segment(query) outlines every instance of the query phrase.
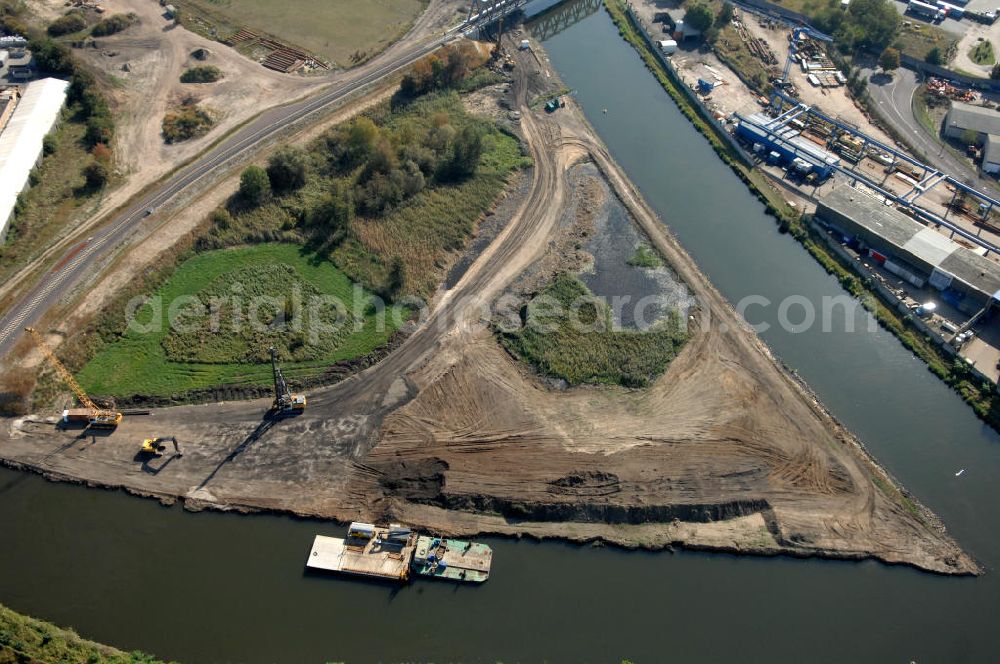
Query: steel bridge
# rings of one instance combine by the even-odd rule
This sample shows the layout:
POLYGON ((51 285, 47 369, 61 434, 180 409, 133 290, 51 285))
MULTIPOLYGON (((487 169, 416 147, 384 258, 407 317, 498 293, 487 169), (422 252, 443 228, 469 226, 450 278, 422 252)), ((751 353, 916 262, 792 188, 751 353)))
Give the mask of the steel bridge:
POLYGON ((552 6, 531 19, 530 24, 531 34, 540 41, 545 41, 589 16, 600 10, 603 5, 603 0, 569 0, 552 6))

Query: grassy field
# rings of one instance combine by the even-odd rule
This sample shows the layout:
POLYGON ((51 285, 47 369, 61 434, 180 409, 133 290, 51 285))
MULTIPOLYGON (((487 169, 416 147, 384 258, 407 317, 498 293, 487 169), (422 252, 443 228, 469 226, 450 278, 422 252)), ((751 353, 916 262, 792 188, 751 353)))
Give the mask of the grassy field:
POLYGON ((18 614, 0 604, 0 664, 34 664, 58 662, 62 664, 158 664, 159 660, 138 651, 128 653, 81 638, 71 630, 63 629, 46 622, 18 614))
POLYGON ((457 93, 430 94, 393 110, 386 104, 369 113, 378 131, 378 141, 384 140, 404 154, 418 153, 430 158, 446 159, 450 149, 444 146, 434 154, 433 145, 470 127, 482 132, 482 155, 472 176, 457 181, 438 179, 428 170, 424 189, 379 213, 361 211, 341 228, 308 222, 320 216, 329 192, 338 188, 354 192, 355 201, 365 195, 357 188, 366 166, 339 168, 330 167, 331 155, 341 149, 346 140, 338 128, 317 139, 307 150, 311 164, 305 185, 256 208, 233 208, 227 227, 213 229, 211 241, 219 247, 248 241, 283 241, 321 244, 333 262, 353 280, 380 294, 388 291, 393 264, 400 263, 406 275, 397 295, 429 296, 437 287, 449 265, 465 247, 480 216, 492 206, 505 187, 511 171, 531 164, 515 138, 498 130, 494 124, 467 114, 457 93))
POLYGON ((501 334, 501 340, 508 349, 524 361, 533 365, 544 375, 564 379, 570 384, 616 384, 628 387, 642 387, 662 373, 687 339, 675 314, 648 331, 612 329, 609 309, 575 276, 563 273, 527 305, 527 325, 516 331, 501 334))
POLYGON ((719 36, 714 45, 718 57, 740 75, 741 78, 757 92, 765 92, 769 86, 768 70, 758 58, 751 53, 747 45, 741 39, 735 27, 731 23, 720 30, 719 36))
POLYGON ((220 40, 243 28, 270 35, 285 43, 304 49, 341 66, 349 66, 368 59, 380 52, 403 35, 427 5, 427 0, 288 0, 284 2, 269 0, 181 0, 182 20, 187 26, 204 33, 206 23, 214 27, 220 40))
MULTIPOLYGON (((303 293, 314 291, 334 296, 352 308, 352 282, 330 262, 319 259, 297 246, 286 244, 262 244, 256 246, 205 252, 185 261, 155 295, 162 299, 158 329, 147 333, 131 330, 114 343, 104 348, 82 368, 77 377, 85 388, 95 393, 125 396, 137 394, 166 395, 223 384, 266 384, 271 380, 270 365, 266 363, 266 347, 274 340, 267 334, 257 336, 249 332, 231 336, 203 334, 203 327, 190 334, 179 334, 167 325, 168 305, 179 297, 213 294, 220 285, 235 295, 233 274, 256 277, 271 273, 254 270, 279 266, 300 281, 303 293), (168 348, 176 353, 185 348, 191 359, 208 358, 215 362, 182 362, 169 359, 168 348), (222 349, 214 341, 220 337, 224 341, 222 349), (241 341, 249 346, 236 348, 241 341)), ((362 356, 385 344, 396 329, 391 316, 386 316, 385 329, 380 329, 374 313, 361 307, 361 331, 350 330, 332 347, 322 346, 306 360, 286 363, 289 376, 306 375, 337 361, 362 356)), ((251 279, 242 286, 245 295, 277 293, 272 289, 260 290, 261 284, 251 279)), ((144 325, 156 320, 152 304, 138 310, 136 320, 144 325)), ((223 315, 221 323, 228 325, 232 320, 223 315)), ((295 344, 290 333, 287 344, 295 344)), ((257 319, 265 320, 266 312, 257 319)))

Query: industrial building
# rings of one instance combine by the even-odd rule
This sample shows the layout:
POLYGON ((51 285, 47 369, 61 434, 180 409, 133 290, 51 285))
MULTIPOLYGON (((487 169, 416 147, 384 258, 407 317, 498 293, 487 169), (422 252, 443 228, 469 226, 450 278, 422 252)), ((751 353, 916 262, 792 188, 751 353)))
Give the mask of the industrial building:
POLYGON ((987 136, 992 135, 1000 136, 1000 113, 994 110, 957 101, 953 101, 945 119, 944 132, 947 137, 951 138, 960 139, 967 130, 977 133, 977 143, 981 144, 985 142, 987 136))
POLYGON ((838 156, 801 135, 798 130, 790 127, 788 123, 793 116, 789 115, 772 118, 760 113, 745 116, 738 116, 739 120, 736 129, 736 135, 746 141, 757 154, 761 154, 768 162, 787 165, 805 176, 813 172, 821 181, 830 176, 841 160, 838 156))
POLYGON ((988 174, 995 174, 1000 173, 1000 136, 991 134, 987 136, 985 143, 982 164, 982 170, 988 174))
POLYGON ((668 32, 674 40, 680 42, 701 37, 701 32, 696 28, 688 24, 683 20, 687 10, 680 8, 666 11, 662 17, 665 27, 665 32, 668 32))
POLYGON ((44 138, 57 122, 66 99, 68 82, 52 78, 47 78, 28 84, 0 136, 0 239, 5 237, 8 225, 13 214, 18 195, 28 186, 29 175, 41 156, 44 138))
POLYGON ((887 206, 882 199, 843 184, 832 190, 818 202, 816 219, 843 237, 844 242, 869 256, 886 270, 913 285, 921 288, 928 284, 936 288, 945 302, 968 314, 974 314, 991 304, 1000 303, 1000 265, 961 245, 928 226, 922 224, 891 206, 887 206))

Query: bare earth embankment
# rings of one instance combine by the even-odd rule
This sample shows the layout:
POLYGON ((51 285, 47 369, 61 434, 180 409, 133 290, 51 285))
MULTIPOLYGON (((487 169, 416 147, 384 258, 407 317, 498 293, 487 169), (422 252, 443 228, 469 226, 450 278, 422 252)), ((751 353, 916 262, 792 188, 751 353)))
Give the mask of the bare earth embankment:
POLYGON ((267 402, 241 402, 155 410, 150 416, 129 417, 111 436, 91 438, 35 421, 7 422, 0 438, 0 458, 50 475, 168 499, 181 498, 191 508, 270 509, 343 520, 391 518, 448 534, 505 533, 586 540, 599 538, 629 546, 663 547, 672 544, 729 551, 856 559, 870 557, 947 574, 980 572, 979 566, 950 539, 937 519, 899 489, 862 448, 774 358, 756 335, 742 325, 733 310, 636 193, 572 104, 552 115, 529 110, 527 100, 555 84, 536 70, 533 57, 520 53, 510 103, 522 113, 521 132, 535 162, 531 185, 519 211, 452 289, 440 293, 430 318, 379 364, 335 386, 312 392, 306 414, 279 422, 261 421, 267 402), (644 391, 597 386, 555 390, 501 350, 482 310, 530 266, 545 256, 561 215, 574 194, 566 176, 573 164, 592 159, 643 231, 700 303, 693 335, 668 370, 644 391), (134 457, 141 439, 155 435, 177 435, 185 455, 142 463, 134 457))

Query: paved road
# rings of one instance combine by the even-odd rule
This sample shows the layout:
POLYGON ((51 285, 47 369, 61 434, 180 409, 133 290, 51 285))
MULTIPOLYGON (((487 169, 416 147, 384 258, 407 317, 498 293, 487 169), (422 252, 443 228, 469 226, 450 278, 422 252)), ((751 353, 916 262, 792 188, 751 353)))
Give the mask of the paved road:
POLYGON ((935 167, 961 180, 971 180, 976 188, 990 190, 996 193, 995 183, 983 178, 971 164, 957 157, 947 149, 919 123, 912 112, 912 99, 919 83, 916 72, 901 67, 890 78, 869 70, 862 70, 864 75, 869 77, 869 92, 876 103, 884 119, 888 122, 901 134, 906 137, 906 141, 935 167))
POLYGON ((342 100, 354 92, 408 66, 456 36, 456 30, 430 41, 401 47, 393 51, 375 65, 352 73, 349 79, 334 84, 315 95, 302 101, 269 110, 172 176, 112 220, 84 242, 71 247, 56 264, 24 298, 9 309, 0 321, 0 358, 7 354, 19 338, 24 327, 33 324, 93 266, 130 238, 133 232, 150 216, 148 210, 156 210, 220 167, 224 167, 237 157, 245 155, 287 126, 342 100))

